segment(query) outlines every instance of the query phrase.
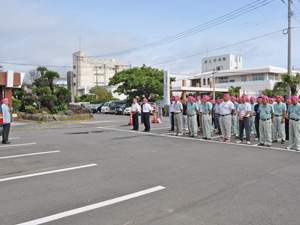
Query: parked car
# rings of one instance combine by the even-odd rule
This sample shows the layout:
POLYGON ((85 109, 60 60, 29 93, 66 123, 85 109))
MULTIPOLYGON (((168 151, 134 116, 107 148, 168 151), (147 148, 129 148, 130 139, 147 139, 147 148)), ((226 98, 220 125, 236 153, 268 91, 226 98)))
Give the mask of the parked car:
MULTIPOLYGON (((130 115, 131 111, 131 108, 132 104, 131 102, 127 108, 125 108, 124 113, 126 115, 130 115)), ((140 107, 139 107, 138 112, 140 115, 141 111, 141 107, 140 107)), ((140 106, 141 104, 142 103, 138 103, 139 105, 140 106)))
POLYGON ((129 107, 131 108, 131 104, 130 103, 126 103, 120 106, 120 107, 115 110, 115 114, 119 115, 123 115, 126 108, 129 107))
POLYGON ((114 114, 116 109, 121 107, 121 106, 126 102, 122 100, 120 101, 111 101, 110 108, 110 113, 113 114, 114 114))
POLYGON ((101 111, 103 113, 114 113, 116 108, 117 104, 121 104, 121 105, 125 103, 125 101, 123 100, 114 100, 112 101, 107 102, 102 106, 101 111))
POLYGON ((108 102, 104 103, 104 104, 101 108, 101 113, 109 113, 110 111, 110 102, 108 102))
POLYGON ((105 103, 101 103, 97 104, 94 108, 93 106, 92 111, 93 114, 98 113, 98 114, 101 113, 101 108, 104 104, 105 103))

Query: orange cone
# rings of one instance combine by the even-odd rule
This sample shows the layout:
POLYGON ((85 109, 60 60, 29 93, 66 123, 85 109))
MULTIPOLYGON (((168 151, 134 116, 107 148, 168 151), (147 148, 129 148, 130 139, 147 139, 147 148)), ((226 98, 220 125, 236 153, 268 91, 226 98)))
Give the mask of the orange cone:
POLYGON ((154 118, 152 122, 153 123, 157 123, 158 121, 157 122, 156 112, 154 110, 154 118))
POLYGON ((128 126, 129 125, 133 125, 133 121, 132 114, 130 114, 130 118, 128 126))

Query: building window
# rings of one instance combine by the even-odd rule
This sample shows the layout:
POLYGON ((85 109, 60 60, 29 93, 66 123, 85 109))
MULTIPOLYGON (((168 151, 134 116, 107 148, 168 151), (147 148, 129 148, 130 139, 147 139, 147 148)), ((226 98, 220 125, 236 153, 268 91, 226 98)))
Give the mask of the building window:
POLYGON ((235 80, 229 80, 230 84, 231 83, 235 82, 235 80))
POLYGON ((244 82, 248 81, 247 80, 247 75, 242 75, 241 77, 241 81, 244 82))
POLYGON ((219 79, 219 83, 228 83, 228 77, 220 77, 219 79))
POLYGON ((76 69, 76 66, 74 64, 73 69, 76 69))
POLYGON ((226 57, 223 57, 223 61, 226 61, 226 57))
POLYGON ((196 79, 198 80, 192 80, 191 86, 192 85, 194 87, 198 86, 195 84, 199 83, 201 87, 201 80, 199 79, 200 80, 196 79))
POLYGON ((255 74, 253 75, 252 76, 252 80, 255 81, 263 81, 264 79, 264 74, 255 74))
POLYGON ((270 80, 274 80, 274 74, 268 74, 268 79, 270 80))
POLYGON ((275 80, 280 80, 279 77, 279 75, 277 74, 275 74, 275 80))
POLYGON ((223 66, 217 66, 216 69, 218 71, 223 70, 223 66))
POLYGON ((209 63, 211 63, 211 60, 209 60, 209 63))
POLYGON ((205 60, 205 64, 207 64, 207 60, 205 60))
POLYGON ((206 85, 206 79, 204 77, 203 81, 203 85, 206 85))
POLYGON ((222 59, 220 58, 218 60, 220 63, 222 59))
POLYGON ((209 86, 210 82, 210 78, 207 79, 207 83, 209 86))

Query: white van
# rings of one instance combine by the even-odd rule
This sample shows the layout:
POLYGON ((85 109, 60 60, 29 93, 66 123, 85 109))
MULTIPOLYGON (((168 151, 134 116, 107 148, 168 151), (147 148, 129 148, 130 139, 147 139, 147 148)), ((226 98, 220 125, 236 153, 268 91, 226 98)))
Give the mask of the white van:
POLYGON ((101 113, 110 113, 110 106, 111 102, 106 102, 102 107, 101 109, 101 113))

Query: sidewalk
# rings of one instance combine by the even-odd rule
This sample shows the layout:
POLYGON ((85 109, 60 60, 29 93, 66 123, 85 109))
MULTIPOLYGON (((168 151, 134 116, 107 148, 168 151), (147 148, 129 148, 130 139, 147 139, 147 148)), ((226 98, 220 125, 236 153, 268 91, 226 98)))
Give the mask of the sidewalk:
POLYGON ((51 129, 72 128, 96 127, 105 124, 114 122, 115 121, 103 120, 105 121, 93 120, 95 119, 89 120, 83 120, 63 121, 43 122, 39 122, 35 121, 18 119, 13 119, 13 121, 11 124, 11 130, 26 130, 51 129))

